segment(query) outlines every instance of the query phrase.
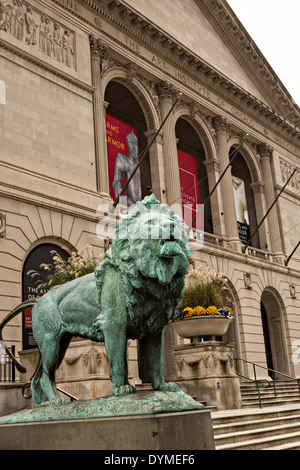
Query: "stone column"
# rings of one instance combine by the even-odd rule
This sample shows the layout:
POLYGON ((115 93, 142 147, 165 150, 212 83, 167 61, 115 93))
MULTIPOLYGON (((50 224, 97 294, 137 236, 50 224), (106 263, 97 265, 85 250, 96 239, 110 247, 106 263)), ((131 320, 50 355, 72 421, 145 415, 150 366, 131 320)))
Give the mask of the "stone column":
MULTIPOLYGON (((264 191, 264 183, 261 181, 257 181, 257 182, 249 184, 253 192, 254 202, 256 217, 256 221, 258 225, 263 218, 265 213, 265 209, 266 205, 264 191)), ((269 232, 268 220, 266 220, 264 224, 263 223, 258 232, 259 237, 260 247, 262 250, 266 250, 271 251, 271 245, 270 241, 269 232)))
POLYGON ((106 46, 102 43, 100 39, 90 35, 91 59, 91 65, 92 83, 95 88, 93 99, 94 115, 95 152, 96 160, 96 172, 97 190, 101 196, 106 197, 111 199, 109 195, 109 189, 108 166, 107 157, 106 136, 105 109, 103 99, 102 81, 101 72, 101 64, 106 54, 106 46))
MULTIPOLYGON (((165 175, 164 166, 163 141, 163 132, 161 131, 157 136, 155 140, 151 146, 149 150, 149 154, 151 174, 151 186, 152 191, 160 202, 167 205, 165 175)), ((145 135, 147 139, 147 145, 152 141, 153 137, 157 131, 155 130, 150 130, 145 132, 145 135)))
MULTIPOLYGON (((166 122, 162 130, 163 134, 163 148, 165 173, 166 191, 166 196, 167 202, 178 215, 182 216, 181 203, 182 205, 181 196, 181 191, 179 171, 178 162, 177 145, 175 131, 175 123, 173 114, 171 113, 166 122), (173 207, 175 203, 177 207, 173 207)), ((176 97, 177 93, 174 86, 166 82, 165 82, 158 85, 158 91, 160 99, 161 115, 162 120, 166 117, 176 97)))
MULTIPOLYGON (((266 208, 264 212, 265 213, 271 205, 276 197, 274 189, 274 184, 272 175, 271 164, 271 159, 273 151, 269 146, 264 144, 259 146, 258 150, 261 158, 261 166, 264 180, 265 190, 266 208)), ((267 218, 270 229, 270 233, 269 234, 270 238, 271 248, 273 255, 279 257, 283 257, 283 251, 281 239, 281 236, 277 206, 275 205, 269 213, 267 218)))
MULTIPOLYGON (((220 183, 222 197, 224 216, 225 219, 226 235, 231 246, 233 249, 237 249, 241 244, 238 233, 237 220, 236 216, 234 198, 232 182, 231 167, 229 167, 223 177, 220 183)), ((216 132, 217 147, 220 164, 220 175, 221 175, 230 161, 229 159, 228 144, 228 139, 230 124, 230 122, 225 118, 221 116, 214 119, 214 125, 216 132)))
MULTIPOLYGON (((216 235, 226 235, 225 224, 224 217, 222 216, 223 210, 221 192, 220 186, 216 188, 216 189, 211 196, 210 201, 212 219, 213 227, 213 233, 216 235)), ((208 182, 209 192, 213 189, 220 176, 219 170, 220 164, 219 160, 215 158, 212 158, 203 162, 206 168, 208 182)))

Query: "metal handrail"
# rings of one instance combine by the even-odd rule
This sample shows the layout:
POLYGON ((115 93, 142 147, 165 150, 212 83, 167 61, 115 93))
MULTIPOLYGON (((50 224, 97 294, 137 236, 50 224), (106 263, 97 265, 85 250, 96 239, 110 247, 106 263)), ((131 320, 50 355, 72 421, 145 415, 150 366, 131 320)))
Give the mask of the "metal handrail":
POLYGON ((256 370, 256 368, 260 367, 261 368, 267 370, 271 372, 271 379, 273 384, 274 396, 276 396, 275 374, 281 375, 291 380, 295 380, 297 381, 299 396, 300 394, 300 378, 293 377, 289 375, 261 365, 244 359, 242 358, 237 357, 236 359, 235 357, 236 364, 238 360, 251 364, 252 364, 253 368, 254 379, 252 379, 241 374, 236 370, 237 375, 253 382, 255 382, 258 394, 259 404, 260 408, 262 408, 262 405, 260 391, 260 382, 261 384, 262 380, 266 380, 269 381, 266 379, 257 379, 256 370))
MULTIPOLYGON (((22 394, 25 399, 27 399, 31 398, 31 394, 30 390, 31 383, 29 382, 30 383, 25 383, 22 388, 22 394), (29 389, 29 393, 28 396, 25 392, 26 388, 28 388, 29 389)), ((68 397, 69 397, 71 401, 76 401, 79 399, 68 392, 60 388, 56 387, 58 391, 62 393, 68 397)))

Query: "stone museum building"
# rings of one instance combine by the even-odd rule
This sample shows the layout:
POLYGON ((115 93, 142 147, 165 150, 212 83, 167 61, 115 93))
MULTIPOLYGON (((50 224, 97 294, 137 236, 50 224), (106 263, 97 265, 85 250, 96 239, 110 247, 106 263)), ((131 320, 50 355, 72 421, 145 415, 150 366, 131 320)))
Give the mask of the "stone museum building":
MULTIPOLYGON (((106 252, 113 234, 114 218, 109 209, 118 195, 119 189, 135 167, 142 152, 152 142, 127 192, 129 205, 152 193, 190 224, 205 201, 201 217, 190 232, 191 268, 201 266, 225 275, 235 317, 224 339, 235 343, 234 356, 244 360, 238 362, 239 373, 253 378, 252 363, 260 365, 259 376, 268 377, 267 367, 291 377, 300 377, 300 258, 299 237, 300 209, 300 109, 225 0, 0 0, 0 297, 0 321, 23 300, 40 294, 29 271, 51 261, 51 251, 56 250, 64 259, 89 244, 97 254, 106 252), (157 132, 167 116, 164 126, 157 132)), ((104 345, 77 339, 70 346, 58 375, 58 382, 80 398, 109 391, 109 370, 104 345)), ((35 351, 30 309, 5 326, 4 338, 8 346, 15 345, 17 356, 27 357, 35 351)), ((130 340, 128 349, 129 371, 135 384, 147 383, 138 341, 130 340)), ((167 380, 176 377, 173 346, 183 342, 168 325, 165 335, 165 373, 167 380)))

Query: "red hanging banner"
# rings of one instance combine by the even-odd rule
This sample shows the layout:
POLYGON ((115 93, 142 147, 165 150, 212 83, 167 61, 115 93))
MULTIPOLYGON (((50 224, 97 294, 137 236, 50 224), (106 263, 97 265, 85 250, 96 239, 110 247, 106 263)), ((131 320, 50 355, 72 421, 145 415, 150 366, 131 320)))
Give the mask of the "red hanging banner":
MULTIPOLYGON (((116 185, 125 185, 125 178, 129 177, 138 161, 138 151, 137 138, 138 134, 135 128, 116 118, 106 113, 106 135, 107 149, 108 165, 109 181, 110 195, 114 201, 117 196, 115 192, 116 185), (116 161, 117 155, 119 160, 119 176, 115 175, 116 165, 116 161)), ((138 170, 135 180, 132 180, 131 187, 127 189, 131 196, 133 191, 136 193, 137 200, 141 200, 140 191, 140 174, 138 170)))
MULTIPOLYGON (((179 149, 177 149, 180 178, 181 192, 183 211, 183 216, 185 223, 189 226, 197 214, 200 209, 200 196, 198 175, 197 162, 197 158, 179 149)), ((193 226, 193 227, 203 231, 203 220, 200 214, 193 226)))

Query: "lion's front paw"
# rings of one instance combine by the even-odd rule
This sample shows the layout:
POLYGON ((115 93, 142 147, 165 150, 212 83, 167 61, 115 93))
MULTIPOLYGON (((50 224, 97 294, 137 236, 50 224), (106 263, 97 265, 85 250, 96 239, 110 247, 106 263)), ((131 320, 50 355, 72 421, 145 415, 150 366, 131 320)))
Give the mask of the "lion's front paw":
POLYGON ((168 391, 175 392, 180 391, 180 389, 178 385, 172 382, 167 382, 169 383, 163 383, 159 385, 156 389, 157 390, 164 391, 168 391))
POLYGON ((125 385, 118 386, 114 386, 113 389, 113 395, 115 396, 119 396, 127 394, 136 393, 136 391, 135 387, 129 384, 125 384, 125 385))

